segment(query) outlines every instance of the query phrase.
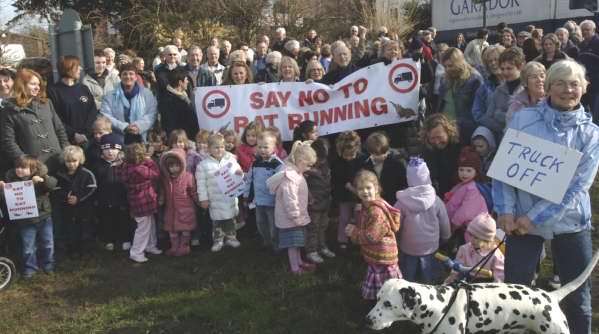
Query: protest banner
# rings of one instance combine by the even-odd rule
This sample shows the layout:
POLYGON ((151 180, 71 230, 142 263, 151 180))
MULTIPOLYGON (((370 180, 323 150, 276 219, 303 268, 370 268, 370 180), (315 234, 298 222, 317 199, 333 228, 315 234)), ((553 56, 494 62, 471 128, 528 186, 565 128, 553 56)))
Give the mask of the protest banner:
POLYGON ((4 193, 10 220, 17 220, 37 217, 39 216, 35 194, 34 186, 32 181, 24 181, 18 182, 6 183, 4 187, 4 193))
POLYGON ((582 156, 582 153, 564 146, 512 129, 508 129, 501 143, 489 170, 487 176, 557 204, 561 203, 572 179, 582 156))
POLYGON ((200 128, 211 130, 218 130, 224 127, 232 129, 239 134, 253 120, 260 122, 265 126, 277 126, 280 130, 284 141, 291 140, 294 127, 304 120, 311 120, 316 123, 321 135, 396 123, 412 120, 417 117, 420 76, 420 64, 409 59, 402 59, 387 65, 380 63, 358 70, 334 85, 329 86, 317 83, 289 82, 210 87, 198 87, 194 89, 196 111, 200 128))
POLYGON ((245 183, 243 173, 240 173, 241 170, 235 168, 233 163, 230 162, 225 165, 215 172, 214 176, 216 177, 218 187, 227 197, 235 198, 243 194, 244 188, 245 183))

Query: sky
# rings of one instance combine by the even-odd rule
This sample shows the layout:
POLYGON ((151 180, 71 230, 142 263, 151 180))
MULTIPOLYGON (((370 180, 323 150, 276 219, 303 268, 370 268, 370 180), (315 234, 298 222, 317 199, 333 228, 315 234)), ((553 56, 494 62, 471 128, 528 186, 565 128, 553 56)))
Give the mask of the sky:
MULTIPOLYGON (((0 0, 0 30, 6 29, 6 23, 16 16, 15 9, 12 5, 13 0, 0 0)), ((21 20, 21 22, 14 27, 13 31, 17 32, 23 29, 29 24, 33 24, 42 26, 46 26, 48 25, 36 19, 32 20, 21 20)))

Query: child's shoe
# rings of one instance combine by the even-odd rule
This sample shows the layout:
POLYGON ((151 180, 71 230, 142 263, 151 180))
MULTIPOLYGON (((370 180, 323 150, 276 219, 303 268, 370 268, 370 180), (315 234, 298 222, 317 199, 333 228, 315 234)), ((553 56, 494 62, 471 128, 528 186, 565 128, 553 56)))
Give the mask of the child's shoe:
POLYGON ((163 253, 161 250, 155 247, 154 248, 150 248, 145 250, 145 252, 155 255, 159 255, 163 253))
POLYGON ((192 239, 191 242, 191 246, 194 247, 200 246, 200 242, 199 239, 192 239))
POLYGON ((110 251, 114 251, 114 244, 112 243, 107 243, 104 248, 106 249, 104 250, 110 251))
POLYGON ((310 272, 315 271, 316 269, 316 265, 311 263, 306 262, 302 262, 301 264, 300 262, 300 267, 303 271, 310 272))
POLYGON ((171 244, 170 248, 166 251, 166 255, 169 256, 176 256, 178 252, 180 245, 180 238, 178 235, 174 235, 170 237, 170 244, 171 244))
POLYGON ((560 279, 558 275, 554 275, 551 279, 548 280, 548 285, 552 288, 556 290, 560 288, 561 287, 561 283, 560 279))
POLYGON ((216 241, 211 248, 211 251, 214 252, 218 252, 222 250, 223 246, 223 241, 216 241))
POLYGON ((320 250, 320 254, 324 255, 325 257, 332 258, 336 257, 336 254, 326 247, 325 247, 320 250))
POLYGON ((127 251, 130 250, 131 246, 131 242, 124 242, 122 245, 122 249, 123 251, 127 251))
POLYGON ((177 249, 176 256, 185 256, 190 254, 191 253, 190 244, 190 236, 181 236, 180 241, 179 248, 177 249))
POLYGON ((324 259, 316 252, 311 252, 306 255, 307 260, 308 260, 313 263, 320 264, 324 262, 324 259))
POLYGON ((235 248, 241 247, 239 246, 241 245, 240 243, 236 238, 236 237, 232 236, 234 237, 227 237, 225 241, 225 244, 230 247, 235 248))
POLYGON ((143 256, 135 256, 131 255, 130 258, 133 261, 139 263, 144 263, 148 261, 148 258, 142 255, 143 256))

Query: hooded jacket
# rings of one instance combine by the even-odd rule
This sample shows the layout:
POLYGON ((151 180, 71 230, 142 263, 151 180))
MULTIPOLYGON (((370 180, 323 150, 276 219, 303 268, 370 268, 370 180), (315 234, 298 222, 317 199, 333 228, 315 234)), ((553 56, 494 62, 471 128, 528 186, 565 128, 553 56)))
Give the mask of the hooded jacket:
POLYGON ((331 172, 327 161, 317 161, 317 163, 310 169, 304 173, 309 189, 309 198, 308 211, 313 212, 326 212, 330 209, 330 205, 332 201, 331 192, 332 189, 331 184, 331 172))
POLYGON ((448 216, 452 226, 452 230, 456 230, 463 227, 467 227, 471 220, 482 213, 487 213, 488 209, 484 198, 478 189, 475 181, 473 180, 467 182, 463 182, 453 187, 451 191, 444 196, 447 198, 446 207, 448 216))
POLYGON ((197 190, 197 186, 194 177, 190 172, 186 170, 186 163, 185 152, 180 149, 173 149, 163 154, 160 159, 161 179, 162 188, 161 186, 162 195, 165 201, 164 224, 164 231, 171 232, 192 231, 196 226, 196 221, 195 204, 198 203, 197 190), (178 159, 182 167, 181 172, 176 176, 171 176, 166 163, 168 158, 173 158, 178 159))
POLYGON ((310 223, 310 218, 308 212, 308 201, 309 193, 307 183, 303 175, 299 173, 293 165, 289 164, 281 171, 275 174, 266 181, 269 189, 271 193, 275 194, 275 226, 282 229, 299 227, 304 226, 310 223))
POLYGON ((38 165, 38 172, 26 179, 18 178, 14 168, 8 171, 5 178, 6 182, 17 182, 29 180, 34 176, 39 176, 45 180, 34 185, 36 200, 38 211, 38 217, 26 219, 16 220, 20 224, 35 224, 51 216, 52 210, 49 193, 54 190, 57 184, 57 180, 52 176, 48 175, 48 169, 41 161, 38 165))
POLYGON ((434 189, 430 184, 411 187, 396 193, 397 201, 394 206, 402 212, 402 226, 399 236, 399 246, 402 252, 414 256, 424 256, 436 252, 439 247, 439 240, 446 241, 450 238, 451 234, 449 220, 445 206, 443 202, 436 194, 434 189))
POLYGON ((495 139, 493 133, 487 128, 483 126, 479 126, 472 135, 471 139, 473 140, 477 137, 481 137, 485 139, 488 145, 488 149, 489 151, 487 155, 481 158, 482 169, 486 176, 486 174, 493 160, 497 147, 495 139))
POLYGON ((501 137, 506 126, 506 117, 511 97, 516 95, 526 89, 521 85, 518 86, 511 95, 509 92, 507 83, 503 83, 497 87, 495 91, 489 100, 487 110, 480 120, 480 124, 490 129, 495 135, 497 139, 501 137))
POLYGON ((158 208, 157 194, 155 188, 155 183, 158 179, 160 175, 158 166, 151 159, 147 159, 138 164, 124 163, 116 169, 118 179, 125 184, 127 191, 127 197, 129 204, 131 217, 145 217, 156 213, 158 208))
POLYGON ((395 233, 399 231, 400 225, 400 211, 381 199, 376 199, 365 204, 364 203, 358 219, 358 223, 350 237, 353 242, 360 245, 363 258, 368 264, 377 265, 393 265, 398 263, 398 251, 395 233))
POLYGON ((546 100, 537 106, 525 109, 515 114, 513 119, 508 127, 551 142, 574 149, 583 154, 561 203, 556 204, 524 191, 515 188, 502 182, 494 180, 492 186, 495 211, 500 215, 513 214, 515 218, 526 214, 535 227, 530 233, 550 239, 555 235, 578 232, 591 229, 591 210, 589 190, 595 178, 599 164, 599 127, 593 123, 590 115, 580 105, 576 110, 568 112, 558 111, 551 106, 550 100, 546 100))
POLYGON ((239 212, 238 205, 238 201, 237 197, 232 198, 225 195, 218 186, 217 180, 214 174, 221 168, 229 163, 234 164, 234 168, 241 169, 234 155, 229 152, 225 152, 223 158, 219 161, 210 155, 200 163, 196 170, 196 177, 199 201, 209 201, 209 209, 211 220, 227 220, 235 218, 239 212))
POLYGON ((89 74, 86 74, 82 80, 82 84, 86 86, 90 91, 94 98, 97 110, 100 110, 102 100, 104 95, 105 95, 114 89, 116 85, 120 83, 120 78, 117 72, 105 70, 108 72, 104 80, 104 85, 101 87, 100 83, 89 74))

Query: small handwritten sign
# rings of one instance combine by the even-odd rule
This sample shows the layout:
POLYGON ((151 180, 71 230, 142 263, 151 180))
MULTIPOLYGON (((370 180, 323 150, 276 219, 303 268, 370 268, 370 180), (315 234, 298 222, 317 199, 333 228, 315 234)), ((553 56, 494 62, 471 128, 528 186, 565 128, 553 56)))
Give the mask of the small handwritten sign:
POLYGON ((39 216, 35 193, 34 186, 32 181, 23 181, 21 182, 6 183, 4 187, 4 192, 10 220, 17 220, 37 217, 39 216))
POLYGON ((218 170, 214 175, 216 178, 219 189, 228 197, 235 198, 242 195, 244 190, 244 178, 243 173, 238 173, 239 167, 234 165, 233 163, 229 162, 218 170))
POLYGON ((573 177, 582 156, 579 151, 512 129, 508 129, 501 143, 489 170, 487 176, 557 204, 561 203, 573 177))

